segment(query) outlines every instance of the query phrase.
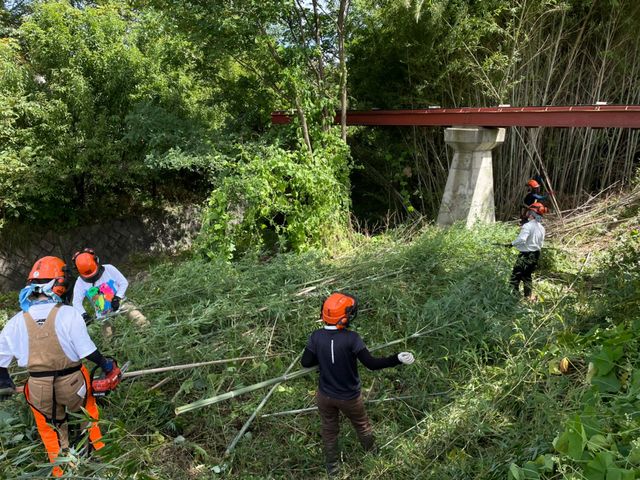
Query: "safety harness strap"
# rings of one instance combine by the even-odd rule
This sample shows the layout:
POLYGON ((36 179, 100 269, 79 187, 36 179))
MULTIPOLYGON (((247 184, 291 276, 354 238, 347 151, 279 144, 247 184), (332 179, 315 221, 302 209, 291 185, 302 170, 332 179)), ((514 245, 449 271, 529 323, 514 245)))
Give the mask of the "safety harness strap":
POLYGON ((48 377, 52 377, 56 378, 65 376, 76 372, 81 369, 81 365, 76 365, 71 367, 60 370, 51 371, 35 372, 29 372, 30 376, 38 378, 48 377))

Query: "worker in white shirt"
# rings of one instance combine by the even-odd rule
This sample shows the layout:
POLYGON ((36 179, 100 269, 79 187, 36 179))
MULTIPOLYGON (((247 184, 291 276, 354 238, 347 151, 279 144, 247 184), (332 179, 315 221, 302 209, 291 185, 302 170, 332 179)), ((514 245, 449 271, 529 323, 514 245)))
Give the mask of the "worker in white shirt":
MULTIPOLYGON (((86 322, 90 323, 90 317, 84 308, 83 301, 85 296, 94 308, 96 318, 103 321, 111 314, 119 310, 129 284, 126 278, 115 266, 108 264, 101 264, 99 259, 94 250, 89 248, 85 248, 73 255, 73 261, 79 274, 74 287, 73 296, 73 307, 79 311, 86 322)), ((148 327, 148 320, 136 309, 131 307, 122 310, 140 327, 148 327)), ((103 331, 106 337, 110 337, 114 331, 110 322, 103 322, 103 331)))
POLYGON ((544 214, 547 212, 547 208, 539 202, 535 202, 530 205, 526 215, 527 221, 521 228, 520 232, 516 239, 509 245, 517 248, 520 252, 513 269, 510 281, 515 293, 519 295, 519 287, 521 282, 523 283, 524 297, 528 299, 532 299, 532 275, 538 265, 541 250, 543 246, 545 234, 545 229, 541 222, 544 214))
MULTIPOLYGON (((82 364, 82 359, 86 358, 97 364, 108 376, 119 375, 120 371, 114 360, 103 357, 91 339, 81 315, 72 307, 63 304, 61 298, 65 293, 69 283, 69 272, 63 260, 49 256, 37 260, 28 277, 28 285, 20 291, 19 300, 22 311, 10 319, 0 334, 0 401, 15 393, 15 387, 7 370, 14 357, 19 367, 27 367, 29 375, 24 394, 35 418, 37 428, 44 444, 50 461, 54 463, 61 451, 69 448, 69 437, 68 412, 80 412, 83 408, 93 420, 85 427, 88 432, 91 446, 98 451, 104 446, 98 424, 99 412, 93 395, 89 372, 82 364)), ((52 472, 54 477, 60 477, 64 474, 61 466, 55 465, 52 472)))

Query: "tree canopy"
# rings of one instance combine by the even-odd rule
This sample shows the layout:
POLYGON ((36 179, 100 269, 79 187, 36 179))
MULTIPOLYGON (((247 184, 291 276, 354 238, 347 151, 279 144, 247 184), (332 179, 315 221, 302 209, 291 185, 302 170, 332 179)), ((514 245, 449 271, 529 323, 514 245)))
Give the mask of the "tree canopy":
MULTIPOLYGON (((206 222, 230 233, 233 228, 214 212, 228 216, 237 206, 211 204, 244 173, 248 150, 298 163, 331 165, 332 175, 341 185, 332 204, 344 226, 352 209, 360 219, 375 222, 395 212, 402 218, 415 212, 434 216, 446 181, 448 156, 441 129, 372 129, 333 127, 334 112, 352 108, 389 108, 489 106, 505 103, 517 106, 640 102, 640 41, 635 31, 640 19, 640 6, 632 0, 482 0, 389 1, 385 0, 288 0, 193 2, 164 0, 90 2, 30 1, 3 3, 0 46, 0 220, 70 224, 102 216, 117 216, 164 201, 201 201, 212 192, 206 222), (291 111, 295 120, 291 126, 270 127, 269 114, 275 110, 291 111), (335 157, 336 138, 346 144, 335 157)), ((498 213, 504 218, 515 212, 525 179, 545 169, 559 198, 569 207, 586 194, 632 177, 638 158, 638 133, 614 128, 600 131, 513 128, 495 158, 498 213)), ((293 244, 280 233, 290 230, 289 204, 250 220, 252 227, 274 231, 280 245, 293 244)), ((287 203, 291 200, 290 167, 266 182, 273 191, 282 182, 287 203)), ((302 245, 322 243, 320 232, 337 222, 323 222, 318 211, 317 228, 306 232, 302 245)))

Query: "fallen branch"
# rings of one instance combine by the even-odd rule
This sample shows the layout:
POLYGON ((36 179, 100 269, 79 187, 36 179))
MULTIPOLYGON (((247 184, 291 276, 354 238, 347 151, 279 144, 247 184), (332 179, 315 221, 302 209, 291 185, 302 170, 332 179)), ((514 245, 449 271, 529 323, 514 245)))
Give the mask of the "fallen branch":
MULTIPOLYGON (((219 395, 194 402, 176 408, 174 412, 178 415, 210 405, 214 404, 263 388, 301 377, 318 370, 317 366, 301 369, 292 373, 288 373, 278 377, 267 380, 219 395)), ((406 341, 413 338, 421 337, 450 326, 460 322, 453 322, 448 324, 425 331, 428 326, 426 326, 412 334, 403 338, 386 343, 370 349, 371 352, 380 349, 406 341)))

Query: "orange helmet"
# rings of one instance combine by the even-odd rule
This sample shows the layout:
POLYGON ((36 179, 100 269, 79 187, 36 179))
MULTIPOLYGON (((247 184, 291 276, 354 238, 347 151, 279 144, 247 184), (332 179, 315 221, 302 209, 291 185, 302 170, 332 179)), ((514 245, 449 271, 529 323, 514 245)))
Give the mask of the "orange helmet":
POLYGON ((57 296, 63 296, 66 292, 69 285, 69 270, 64 261, 57 257, 51 256, 47 256, 37 260, 33 266, 29 274, 28 279, 28 284, 40 284, 47 283, 52 280, 55 280, 52 290, 57 296))
POLYGON ((532 188, 540 188, 540 184, 534 179, 530 179, 527 183, 527 187, 528 186, 532 188))
POLYGON ((544 216, 549 211, 547 207, 545 207, 542 203, 538 202, 534 202, 528 207, 529 211, 531 211, 541 216, 544 216))
POLYGON ((83 250, 74 254, 73 261, 80 276, 86 279, 95 276, 99 272, 100 266, 99 258, 96 255, 93 249, 85 248, 83 250))
POLYGON ((334 292, 324 300, 321 310, 321 317, 324 323, 330 325, 334 325, 339 329, 343 329, 347 327, 349 322, 357 316, 358 304, 356 297, 340 292, 334 292))

